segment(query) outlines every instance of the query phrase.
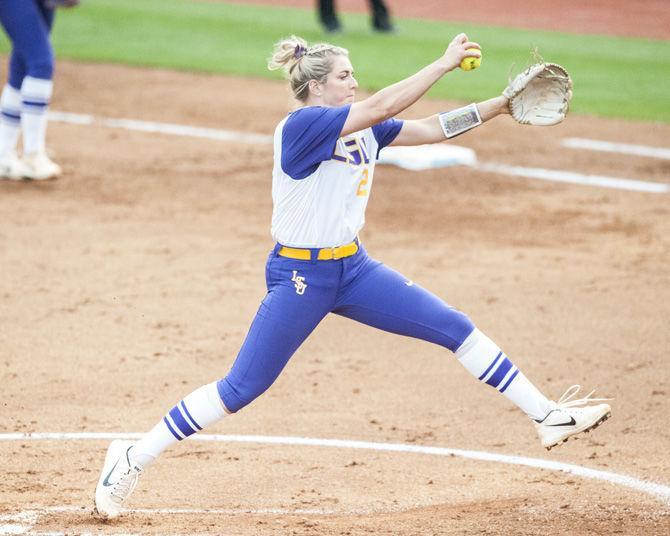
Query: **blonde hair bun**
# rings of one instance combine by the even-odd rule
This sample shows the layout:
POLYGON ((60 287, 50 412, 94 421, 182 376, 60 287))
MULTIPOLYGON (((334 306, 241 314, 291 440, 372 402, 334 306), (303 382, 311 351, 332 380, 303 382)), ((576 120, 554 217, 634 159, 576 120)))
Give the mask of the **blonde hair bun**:
POLYGON ((308 46, 307 42, 303 39, 292 34, 290 37, 283 39, 274 45, 273 53, 268 62, 268 70, 275 70, 283 69, 287 77, 293 68, 298 62, 304 54, 298 54, 302 51, 306 51, 308 46))
POLYGON ((309 93, 309 82, 314 79, 321 83, 325 82, 332 67, 332 57, 336 55, 349 55, 346 49, 325 43, 321 43, 309 46, 306 40, 293 34, 290 37, 282 39, 274 45, 273 53, 267 63, 269 71, 282 69, 289 81, 295 98, 303 102, 307 100, 309 93))

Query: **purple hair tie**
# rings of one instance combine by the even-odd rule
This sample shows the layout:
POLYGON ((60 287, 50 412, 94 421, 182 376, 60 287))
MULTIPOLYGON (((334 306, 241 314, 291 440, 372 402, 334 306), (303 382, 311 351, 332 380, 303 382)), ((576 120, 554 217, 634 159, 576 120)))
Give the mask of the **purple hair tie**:
POLYGON ((294 53, 294 57, 299 60, 299 59, 303 57, 307 51, 306 47, 303 46, 299 44, 295 47, 294 53))

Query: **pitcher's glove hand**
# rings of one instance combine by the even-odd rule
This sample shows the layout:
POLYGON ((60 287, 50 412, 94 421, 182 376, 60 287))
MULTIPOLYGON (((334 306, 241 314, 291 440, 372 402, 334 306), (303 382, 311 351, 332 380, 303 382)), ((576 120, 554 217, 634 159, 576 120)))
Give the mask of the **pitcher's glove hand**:
POLYGON ((568 72, 561 65, 550 63, 538 63, 531 66, 511 80, 502 95, 509 99, 509 109, 513 118, 521 124, 541 125, 545 126, 557 124, 564 119, 568 111, 569 103, 572 97, 572 81, 568 72))

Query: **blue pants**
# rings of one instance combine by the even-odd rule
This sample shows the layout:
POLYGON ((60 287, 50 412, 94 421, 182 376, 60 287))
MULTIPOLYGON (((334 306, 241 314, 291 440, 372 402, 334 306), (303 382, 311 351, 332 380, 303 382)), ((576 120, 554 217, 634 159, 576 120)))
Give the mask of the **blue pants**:
POLYGON ((475 327, 467 316, 451 307, 428 291, 409 281, 400 274, 368 256, 363 246, 355 255, 340 260, 318 261, 295 260, 277 255, 278 245, 268 257, 266 268, 267 295, 262 302, 241 349, 228 375, 217 383, 219 393, 227 409, 236 412, 267 390, 279 375, 292 355, 326 315, 331 312, 389 332, 425 340, 456 351, 475 327))
POLYGON ((0 21, 12 43, 12 50, 9 62, 9 85, 19 91, 25 76, 49 80, 53 79, 54 63, 54 55, 49 36, 54 21, 54 10, 45 6, 41 0, 0 0, 0 21))

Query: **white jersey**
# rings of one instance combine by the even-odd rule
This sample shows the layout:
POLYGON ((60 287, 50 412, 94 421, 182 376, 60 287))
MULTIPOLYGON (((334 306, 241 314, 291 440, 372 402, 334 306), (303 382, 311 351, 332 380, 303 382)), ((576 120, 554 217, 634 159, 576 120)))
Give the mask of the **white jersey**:
POLYGON ((365 213, 373 180, 374 169, 379 150, 393 141, 402 127, 402 121, 390 120, 344 137, 339 136, 350 109, 348 105, 339 108, 319 107, 308 107, 297 110, 279 123, 274 134, 273 202, 272 237, 282 245, 303 248, 322 248, 339 246, 353 241, 365 223, 365 213))

